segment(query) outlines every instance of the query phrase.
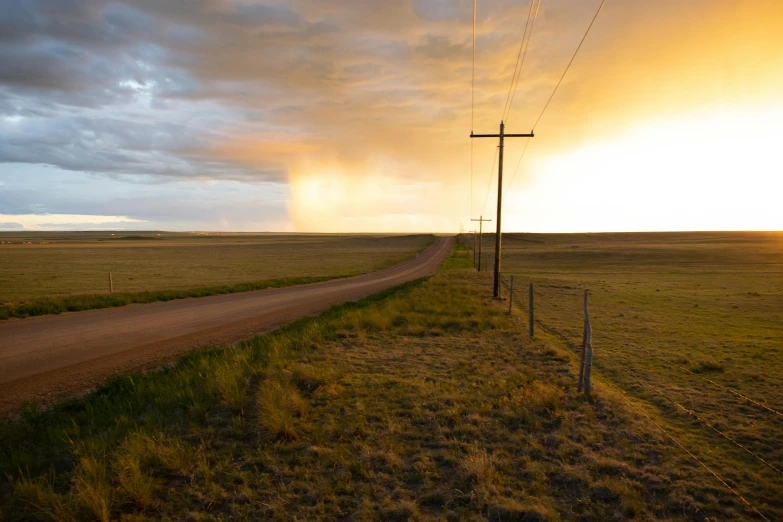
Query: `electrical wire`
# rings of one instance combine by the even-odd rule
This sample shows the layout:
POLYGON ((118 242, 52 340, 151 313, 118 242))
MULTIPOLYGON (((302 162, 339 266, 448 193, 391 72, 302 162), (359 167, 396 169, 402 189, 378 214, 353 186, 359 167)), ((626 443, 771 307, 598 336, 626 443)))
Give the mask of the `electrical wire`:
MULTIPOLYGON (((607 0, 602 0, 596 12, 582 38, 565 69, 554 89, 548 99, 544 107, 536 120, 532 128, 534 131, 550 104, 577 55, 607 0)), ((510 188, 515 178, 530 142, 529 138, 513 172, 506 190, 510 188)), ((531 37, 532 35, 532 27, 531 29, 531 37)))
POLYGON ((575 58, 582 46, 587 36, 595 22, 598 16, 607 1, 603 0, 602 1, 591 22, 581 40, 570 60, 553 91, 544 107, 532 128, 534 131, 551 102, 554 96, 561 84, 575 58))
POLYGON ((523 33, 523 35, 519 50, 515 63, 515 68, 512 74, 509 90, 502 114, 501 120, 505 120, 507 112, 509 109, 509 102, 511 99, 514 88, 515 80, 517 77, 517 73, 520 66, 520 61, 522 57, 528 30, 528 29, 536 0, 531 0, 527 21, 523 33))
POLYGON ((516 165, 515 169, 505 190, 509 190, 515 178, 518 171, 523 158, 530 143, 532 139, 527 138, 524 148, 516 165))
POLYGON ((482 215, 486 212, 486 208, 488 201, 488 199, 490 192, 493 175, 498 158, 499 151, 499 147, 496 147, 492 166, 490 170, 487 188, 485 198, 484 204, 482 210, 482 215))
POLYGON ((524 52, 522 56, 522 63, 521 61, 519 72, 515 81, 514 88, 509 105, 509 106, 504 119, 507 124, 510 120, 510 114, 513 104, 519 81, 524 63, 533 33, 533 31, 540 7, 542 0, 539 0, 531 26, 524 52))
MULTIPOLYGON (((475 99, 475 67, 476 45, 476 26, 477 0, 474 0, 473 5, 473 41, 472 64, 471 98, 471 134, 473 133, 474 127, 475 99)), ((473 218, 473 204, 474 200, 473 195, 474 173, 474 140, 471 138, 470 175, 470 217, 473 218)))

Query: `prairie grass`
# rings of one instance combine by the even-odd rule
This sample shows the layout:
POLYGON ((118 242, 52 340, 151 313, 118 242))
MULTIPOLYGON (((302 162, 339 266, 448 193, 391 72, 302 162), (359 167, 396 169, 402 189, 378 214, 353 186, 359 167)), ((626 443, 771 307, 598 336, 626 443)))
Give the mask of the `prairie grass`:
MULTIPOLYGON (((695 454, 771 519, 781 518, 783 507, 783 476, 772 468, 783 469, 783 418, 713 384, 724 386, 778 411, 783 411, 783 376, 780 356, 783 346, 783 233, 718 233, 510 235, 504 235, 504 273, 524 286, 533 281, 536 289, 536 327, 541 335, 551 335, 552 343, 577 353, 582 339, 583 290, 590 289, 590 311, 593 333, 594 369, 598 377, 623 390, 695 454)), ((518 293, 517 305, 524 311, 527 306, 527 292, 518 293)), ((492 235, 486 235, 486 242, 492 246, 492 235)))
POLYGON ((412 257, 432 243, 433 235, 393 236, 347 235, 221 235, 199 236, 171 233, 143 233, 119 237, 104 233, 0 233, 0 319, 50 314, 248 291, 311 283, 352 276, 385 268, 412 257), (108 272, 113 274, 114 293, 109 293, 108 272), (135 238, 130 241, 120 241, 124 237, 135 238))
POLYGON ((528 339, 521 315, 508 315, 506 305, 488 298, 490 279, 449 262, 438 274, 294 323, 278 331, 233 347, 190 353, 173 365, 155 371, 115 377, 94 394, 40 412, 30 405, 16 419, 0 422, 0 520, 162 519, 173 520, 263 519, 268 520, 663 520, 742 519, 748 514, 734 497, 615 394, 600 389, 589 402, 575 392, 576 364, 555 338, 528 339))

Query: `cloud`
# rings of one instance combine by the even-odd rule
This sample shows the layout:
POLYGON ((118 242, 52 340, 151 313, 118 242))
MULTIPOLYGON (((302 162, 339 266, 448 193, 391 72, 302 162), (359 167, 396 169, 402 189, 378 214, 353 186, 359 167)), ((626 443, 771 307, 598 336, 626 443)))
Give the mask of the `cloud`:
MULTIPOLYGON (((469 135, 471 118, 472 4, 469 0, 356 1, 122 0, 9 0, 0 14, 0 162, 50 165, 66 171, 92 174, 86 194, 106 189, 101 180, 110 180, 112 187, 148 185, 148 192, 111 200, 132 215, 134 205, 146 215, 176 223, 203 223, 221 214, 258 223, 247 200, 234 212, 228 199, 203 206, 202 182, 217 181, 223 198, 241 198, 241 191, 227 188, 237 182, 255 196, 263 183, 270 197, 282 198, 264 220, 287 212, 285 219, 311 230, 329 221, 362 228, 352 209, 382 213, 376 226, 442 227, 466 218, 471 206, 482 207, 495 145, 486 140, 474 144, 475 179, 471 190, 469 135), (168 204, 157 196, 162 183, 182 201, 168 204), (314 209, 313 186, 334 200, 314 209), (366 207, 347 204, 355 198, 367 198, 366 207)), ((533 169, 544 156, 579 147, 591 138, 611 139, 647 116, 727 99, 738 92, 777 91, 781 47, 775 24, 782 19, 780 2, 765 0, 739 8, 727 0, 695 0, 691 2, 634 0, 607 5, 541 125, 515 186, 529 189, 544 172, 533 169), (767 11, 765 21, 752 15, 767 11)), ((563 70, 599 2, 547 0, 539 13, 509 123, 511 130, 528 131, 563 70)), ((520 0, 479 3, 474 131, 497 129, 530 3, 520 0)), ((88 196, 69 195, 67 200, 48 192, 46 204, 77 213, 79 205, 101 212, 88 196)), ((23 211, 6 190, 0 190, 0 204, 23 211)), ((507 156, 512 166, 524 142, 510 142, 507 156)))
MULTIPOLYGON (((52 223, 50 215, 87 215, 103 221, 105 216, 123 216, 133 221, 111 225, 115 228, 142 229, 251 231, 256 230, 290 230, 285 213, 285 200, 289 197, 286 185, 274 183, 260 184, 249 184, 245 182, 183 179, 153 184, 147 176, 110 176, 72 172, 26 164, 11 164, 0 171, 0 215, 9 216, 8 221, 26 223, 19 220, 39 216, 37 223, 52 223)), ((75 230, 79 225, 68 221, 63 225, 75 230)))
POLYGON ((24 226, 20 223, 16 222, 0 222, 0 229, 5 230, 23 230, 24 226))

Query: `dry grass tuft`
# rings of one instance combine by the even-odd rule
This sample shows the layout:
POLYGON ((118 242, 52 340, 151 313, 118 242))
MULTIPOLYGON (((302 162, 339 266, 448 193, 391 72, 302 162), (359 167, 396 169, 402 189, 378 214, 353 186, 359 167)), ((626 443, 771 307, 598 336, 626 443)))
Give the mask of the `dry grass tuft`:
POLYGON ((468 454, 461 463, 461 468, 472 480, 474 488, 474 493, 480 502, 487 502, 493 491, 493 482, 495 474, 495 468, 493 458, 483 449, 475 446, 470 448, 468 454))
POLYGON ((69 496, 56 493, 51 482, 45 477, 40 477, 36 479, 21 478, 14 483, 14 492, 17 501, 27 508, 35 517, 44 520, 68 522, 78 522, 79 517, 72 500, 69 496))
POLYGON ((291 441, 297 440, 297 425, 307 412, 307 404, 296 387, 284 377, 280 380, 276 379, 267 379, 261 384, 258 395, 259 421, 264 434, 270 439, 281 438, 291 441))
POLYGON ((74 475, 74 485, 73 489, 76 501, 94 517, 102 522, 109 522, 112 518, 111 513, 114 500, 114 490, 110 482, 105 464, 92 457, 82 457, 74 475))

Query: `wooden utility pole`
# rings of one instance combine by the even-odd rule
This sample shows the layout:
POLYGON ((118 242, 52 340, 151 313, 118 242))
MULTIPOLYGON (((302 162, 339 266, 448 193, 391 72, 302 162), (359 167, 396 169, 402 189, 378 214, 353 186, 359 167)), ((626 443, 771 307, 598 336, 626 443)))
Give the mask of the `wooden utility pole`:
POLYGON ((534 133, 524 134, 506 134, 504 122, 501 120, 499 134, 475 134, 471 132, 470 138, 499 138, 498 189, 495 248, 495 249, 493 297, 499 298, 499 281, 501 254, 501 234, 502 200, 503 176, 504 139, 507 137, 523 137, 530 138, 534 137, 534 133))
POLYGON ((482 244, 483 222, 491 222, 491 219, 483 219, 483 215, 478 219, 471 219, 471 221, 479 221, 479 236, 478 259, 478 265, 477 269, 480 273, 481 269, 481 264, 482 244))
POLYGON ((110 293, 113 293, 113 283, 112 274, 110 271, 108 275, 109 289, 110 293))
POLYGON ((476 240, 475 229, 472 234, 473 246, 473 261, 474 269, 476 266, 476 240))

